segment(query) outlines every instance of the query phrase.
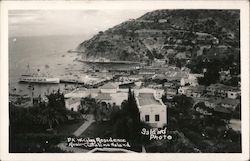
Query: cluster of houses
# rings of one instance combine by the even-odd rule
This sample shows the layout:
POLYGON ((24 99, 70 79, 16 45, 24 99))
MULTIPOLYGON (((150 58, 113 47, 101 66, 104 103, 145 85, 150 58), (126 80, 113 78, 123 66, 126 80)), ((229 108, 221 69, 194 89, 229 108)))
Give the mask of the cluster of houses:
MULTIPOLYGON (((166 96, 167 100, 171 100, 175 95, 185 95, 188 97, 192 97, 194 101, 194 106, 201 102, 205 103, 205 106, 215 111, 222 113, 232 113, 240 103, 240 97, 241 93, 239 87, 232 87, 217 83, 206 87, 198 84, 198 78, 203 77, 203 74, 193 74, 186 68, 180 68, 168 66, 163 68, 145 68, 133 74, 127 75, 122 74, 115 80, 109 82, 97 88, 78 88, 70 92, 65 94, 66 107, 70 110, 77 111, 81 103, 81 99, 85 97, 89 97, 93 98, 99 102, 102 102, 111 105, 116 105, 117 107, 121 107, 122 102, 128 98, 128 87, 130 86, 134 92, 136 100, 140 113, 141 120, 148 123, 154 127, 161 127, 167 123, 167 107, 162 101, 162 95, 166 96)), ((200 107, 196 106, 196 111, 206 115, 210 115, 210 113, 200 107)))
MULTIPOLYGON (((185 95, 189 97, 192 97, 196 103, 203 102, 204 102, 205 106, 215 111, 216 112, 224 113, 225 114, 230 114, 230 113, 235 111, 238 106, 240 106, 240 101, 241 93, 239 88, 235 87, 227 86, 222 84, 216 83, 206 87, 201 85, 191 86, 182 86, 178 89, 178 93, 181 94, 185 95)), ((201 112, 206 115, 207 113, 201 112)), ((196 107, 199 108, 201 107, 196 107)))
MULTIPOLYGON (((81 102, 81 98, 87 97, 91 97, 95 99, 99 102, 116 105, 117 107, 121 107, 122 102, 128 98, 128 88, 119 88, 119 83, 110 82, 98 88, 87 89, 85 88, 79 88, 69 93, 65 94, 66 101, 65 99, 66 108, 70 110, 76 111, 79 109, 81 102)), ((160 89, 146 88, 140 88, 139 86, 135 86, 132 90, 134 91, 137 104, 139 108, 141 120, 146 122, 150 124, 155 127, 161 127, 167 123, 167 110, 166 105, 162 102, 161 98, 164 92, 164 91, 160 89)))

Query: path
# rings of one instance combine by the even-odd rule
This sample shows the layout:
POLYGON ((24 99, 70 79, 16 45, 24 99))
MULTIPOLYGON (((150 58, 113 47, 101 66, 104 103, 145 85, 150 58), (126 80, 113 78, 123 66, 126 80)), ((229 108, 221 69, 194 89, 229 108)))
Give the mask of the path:
MULTIPOLYGON (((95 123, 94 116, 92 115, 86 115, 86 120, 73 134, 74 136, 79 137, 94 121, 95 123)), ((68 152, 81 153, 85 153, 89 151, 90 150, 88 150, 81 148, 73 147, 69 147, 66 142, 61 142, 63 143, 60 143, 56 146, 59 148, 64 151, 68 152)))
POLYGON ((94 116, 92 115, 87 115, 86 119, 88 119, 72 134, 75 135, 77 137, 79 137, 95 120, 94 121, 94 116))

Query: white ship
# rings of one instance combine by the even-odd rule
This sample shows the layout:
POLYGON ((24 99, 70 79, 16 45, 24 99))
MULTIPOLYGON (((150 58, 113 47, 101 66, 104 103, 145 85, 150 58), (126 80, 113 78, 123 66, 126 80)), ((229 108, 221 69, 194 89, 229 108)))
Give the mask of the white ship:
POLYGON ((59 83, 60 81, 60 79, 58 78, 53 77, 48 75, 47 73, 47 75, 40 73, 40 69, 37 70, 37 73, 31 74, 29 67, 29 66, 28 64, 27 74, 20 75, 22 76, 19 79, 20 82, 36 83, 48 83, 46 84, 53 83, 59 83))

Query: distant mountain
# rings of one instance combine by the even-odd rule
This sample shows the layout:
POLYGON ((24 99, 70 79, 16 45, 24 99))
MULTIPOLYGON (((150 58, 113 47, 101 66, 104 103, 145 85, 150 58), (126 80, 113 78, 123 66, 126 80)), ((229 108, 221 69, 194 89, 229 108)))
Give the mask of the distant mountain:
POLYGON ((155 58, 159 59, 164 58, 168 61, 172 57, 183 57, 181 58, 189 57, 189 58, 203 54, 203 48, 223 48, 222 52, 226 52, 230 48, 239 48, 240 22, 240 14, 239 10, 154 10, 156 11, 149 12, 136 19, 131 19, 105 31, 101 31, 90 39, 79 44, 77 50, 83 53, 83 57, 87 59, 105 58, 112 60, 125 60, 146 62, 151 61, 155 58))

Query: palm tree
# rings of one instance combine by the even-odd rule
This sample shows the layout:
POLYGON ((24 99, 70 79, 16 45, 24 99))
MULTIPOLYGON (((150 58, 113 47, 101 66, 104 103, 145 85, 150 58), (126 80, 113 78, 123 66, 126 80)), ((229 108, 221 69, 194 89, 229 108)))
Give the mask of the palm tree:
POLYGON ((53 125, 57 124, 58 126, 59 124, 59 123, 65 120, 65 115, 56 110, 55 109, 48 106, 41 109, 39 116, 38 114, 38 119, 41 124, 46 125, 46 123, 49 127, 49 129, 53 129, 53 125))

